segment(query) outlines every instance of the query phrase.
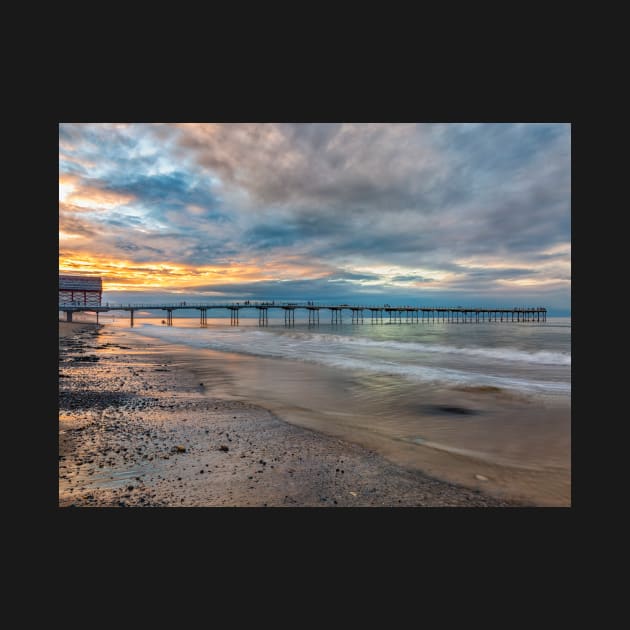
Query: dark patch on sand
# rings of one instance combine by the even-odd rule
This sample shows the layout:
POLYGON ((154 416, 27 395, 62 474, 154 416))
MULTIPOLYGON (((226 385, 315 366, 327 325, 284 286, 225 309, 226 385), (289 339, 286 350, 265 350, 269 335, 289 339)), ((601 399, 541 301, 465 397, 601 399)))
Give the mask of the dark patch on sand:
POLYGON ((459 406, 449 405, 426 405, 422 407, 426 412, 434 414, 464 415, 475 415, 479 412, 473 409, 459 406))
MULTIPOLYGON (((90 390, 81 390, 77 391, 59 391, 59 410, 66 410, 93 409, 104 409, 110 407, 119 407, 136 397, 132 394, 114 391, 90 390)), ((60 376, 68 378, 69 374, 60 376)))

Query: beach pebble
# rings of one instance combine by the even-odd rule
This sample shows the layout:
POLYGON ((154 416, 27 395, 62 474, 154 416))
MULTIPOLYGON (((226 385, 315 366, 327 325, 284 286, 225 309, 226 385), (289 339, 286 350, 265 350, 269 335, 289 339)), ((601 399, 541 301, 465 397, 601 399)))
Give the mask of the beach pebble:
POLYGON ((229 447, 226 445, 221 445, 218 449, 224 452, 225 452, 229 451, 229 447))
POLYGON ((488 478, 484 476, 479 474, 475 474, 475 478, 481 481, 488 481, 488 478))

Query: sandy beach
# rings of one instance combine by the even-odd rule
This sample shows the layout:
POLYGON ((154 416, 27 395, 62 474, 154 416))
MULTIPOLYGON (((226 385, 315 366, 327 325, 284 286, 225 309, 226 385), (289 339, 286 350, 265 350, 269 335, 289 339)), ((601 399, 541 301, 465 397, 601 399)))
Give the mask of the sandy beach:
POLYGON ((317 507, 379 506, 384 507, 495 507, 523 505, 431 478, 424 473, 396 466, 372 450, 282 421, 266 409, 247 402, 221 399, 185 368, 175 367, 169 357, 139 336, 121 336, 115 329, 82 322, 59 323, 59 507, 207 506, 278 507, 300 506, 317 507))

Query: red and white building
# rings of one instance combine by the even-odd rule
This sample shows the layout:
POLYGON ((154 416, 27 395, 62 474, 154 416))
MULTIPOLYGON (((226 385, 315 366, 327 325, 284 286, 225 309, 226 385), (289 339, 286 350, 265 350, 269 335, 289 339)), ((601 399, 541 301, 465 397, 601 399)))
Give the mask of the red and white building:
POLYGON ((98 277, 59 275, 59 304, 67 304, 89 306, 100 306, 102 295, 102 279, 98 277))

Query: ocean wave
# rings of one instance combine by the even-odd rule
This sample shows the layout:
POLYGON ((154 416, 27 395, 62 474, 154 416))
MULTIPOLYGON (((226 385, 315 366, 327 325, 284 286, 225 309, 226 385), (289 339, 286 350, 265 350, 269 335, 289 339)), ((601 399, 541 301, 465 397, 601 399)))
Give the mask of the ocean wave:
MULTIPOLYGON (((345 349, 367 346, 377 346, 400 350, 447 352, 462 354, 461 349, 427 344, 377 341, 333 335, 293 332, 278 334, 260 330, 227 329, 204 334, 201 329, 167 328, 145 323, 138 332, 174 343, 178 343, 195 347, 265 357, 282 358, 318 364, 341 369, 395 376, 416 382, 456 385, 482 385, 535 393, 565 394, 570 392, 570 383, 554 381, 537 381, 506 375, 499 376, 475 371, 397 362, 344 354, 345 349)), ((477 351, 477 355, 495 358, 493 350, 475 349, 463 349, 477 351)), ((515 350, 522 355, 542 354, 515 350)), ((503 350, 510 357, 510 352, 503 350)))
POLYGON ((308 341, 312 340, 328 344, 370 347, 397 350, 408 352, 418 352, 473 356, 505 361, 549 365, 571 365, 571 355, 568 353, 548 351, 535 351, 531 352, 510 347, 500 348, 486 348, 451 346, 436 344, 429 344, 414 342, 405 342, 386 340, 373 340, 360 337, 352 337, 296 331, 282 335, 296 339, 308 341))

